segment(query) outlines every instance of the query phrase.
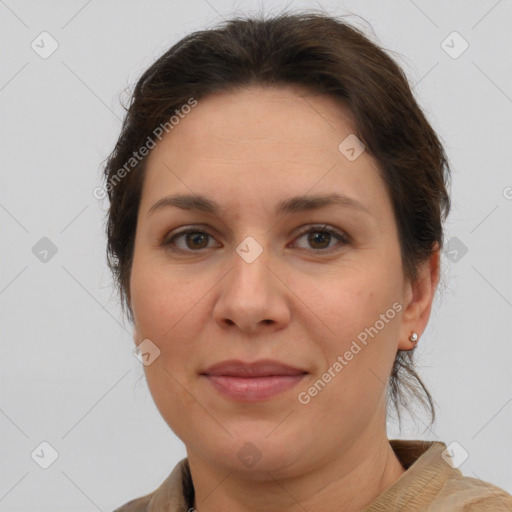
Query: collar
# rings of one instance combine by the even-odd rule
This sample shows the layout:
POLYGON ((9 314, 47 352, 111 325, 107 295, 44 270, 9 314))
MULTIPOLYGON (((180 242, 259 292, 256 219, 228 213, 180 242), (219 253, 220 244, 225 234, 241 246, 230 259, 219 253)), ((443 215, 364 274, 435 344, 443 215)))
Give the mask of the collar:
MULTIPOLYGON (((462 473, 448 464, 441 455, 447 447, 444 442, 436 441, 408 440, 393 439, 389 441, 391 446, 397 457, 406 471, 389 487, 384 490, 363 512, 389 512, 389 510, 403 510, 406 506, 412 507, 415 501, 431 500, 441 489, 449 478, 459 478, 463 477, 462 473)), ((170 474, 157 490, 142 498, 147 506, 147 512, 186 512, 193 506, 194 492, 188 459, 184 457, 174 468, 170 474)))
POLYGON ((444 442, 436 441, 408 440, 394 440, 388 441, 406 471, 389 487, 380 494, 370 505, 365 508, 363 512, 388 512, 392 510, 416 510, 414 503, 422 504, 431 502, 444 486, 447 480, 451 478, 463 478, 461 471, 449 465, 442 456, 447 447, 444 442))

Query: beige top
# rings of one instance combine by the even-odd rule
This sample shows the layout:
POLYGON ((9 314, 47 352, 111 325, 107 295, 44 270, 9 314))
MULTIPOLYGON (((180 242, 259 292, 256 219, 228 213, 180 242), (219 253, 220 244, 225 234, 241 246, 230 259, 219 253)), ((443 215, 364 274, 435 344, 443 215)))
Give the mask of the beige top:
MULTIPOLYGON (((389 487, 380 494, 363 512, 473 512, 512 512, 512 496, 500 488, 482 480, 465 476, 457 469, 448 464, 441 456, 446 447, 445 443, 437 441, 405 440, 389 440, 392 448, 406 471, 389 487)), ((164 482, 154 492, 133 500, 118 508, 113 512, 187 512, 193 505, 194 491, 187 457, 178 463, 164 482)))

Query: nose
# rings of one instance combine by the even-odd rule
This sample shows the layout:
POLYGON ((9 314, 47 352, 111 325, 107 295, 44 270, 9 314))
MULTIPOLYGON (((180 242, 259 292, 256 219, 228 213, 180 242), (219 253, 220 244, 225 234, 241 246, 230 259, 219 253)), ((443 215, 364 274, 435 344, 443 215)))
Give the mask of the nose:
POLYGON ((232 261, 232 267, 226 276, 219 284, 219 290, 213 313, 214 319, 221 328, 237 328, 241 331, 251 334, 279 330, 284 328, 289 323, 291 316, 290 312, 289 289, 277 270, 277 265, 271 262, 268 251, 263 251, 258 258, 250 263, 246 261, 235 252, 232 261))

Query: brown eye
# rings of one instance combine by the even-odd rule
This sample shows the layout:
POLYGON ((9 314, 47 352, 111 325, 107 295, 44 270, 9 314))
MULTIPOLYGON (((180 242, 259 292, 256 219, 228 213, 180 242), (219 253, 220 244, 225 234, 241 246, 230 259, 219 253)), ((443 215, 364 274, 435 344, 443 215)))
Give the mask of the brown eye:
POLYGON ((295 240, 303 239, 306 234, 307 243, 309 247, 298 247, 311 251, 319 253, 327 253, 332 252, 331 249, 336 249, 336 245, 345 245, 349 243, 348 238, 336 230, 328 228, 325 226, 310 227, 302 232, 295 240), (336 242, 333 245, 332 242, 336 242))
POLYGON ((174 251, 189 252, 196 252, 209 247, 208 244, 213 237, 209 234, 205 232, 197 230, 189 229, 175 234, 171 237, 163 241, 162 245, 174 251))
POLYGON ((323 249, 327 248, 331 239, 331 234, 326 231, 310 231, 308 235, 308 241, 314 248, 323 249))
POLYGON ((208 242, 207 236, 210 236, 205 233, 199 232, 191 232, 186 234, 185 238, 185 242, 188 248, 195 249, 201 249, 206 247, 208 242))

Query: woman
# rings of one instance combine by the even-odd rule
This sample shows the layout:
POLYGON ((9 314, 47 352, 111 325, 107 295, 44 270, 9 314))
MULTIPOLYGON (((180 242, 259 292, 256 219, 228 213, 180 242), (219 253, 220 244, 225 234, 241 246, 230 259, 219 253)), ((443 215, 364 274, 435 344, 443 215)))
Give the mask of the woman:
POLYGON ((464 447, 436 441, 387 440, 386 428, 388 408, 408 405, 412 396, 421 400, 435 419, 432 398, 413 368, 413 352, 427 324, 439 279, 444 220, 451 206, 446 187, 450 169, 442 146, 414 98, 403 72, 390 57, 355 28, 320 13, 285 14, 269 19, 237 19, 184 38, 153 64, 138 81, 119 140, 106 165, 106 188, 111 202, 107 226, 109 262, 134 329, 134 339, 152 396, 164 420, 186 446, 187 454, 157 490, 123 505, 117 511, 323 511, 512 510, 512 496, 492 484, 463 476, 456 463, 464 454, 464 447))

